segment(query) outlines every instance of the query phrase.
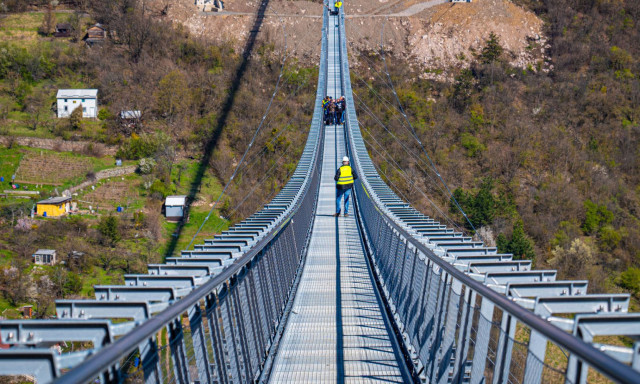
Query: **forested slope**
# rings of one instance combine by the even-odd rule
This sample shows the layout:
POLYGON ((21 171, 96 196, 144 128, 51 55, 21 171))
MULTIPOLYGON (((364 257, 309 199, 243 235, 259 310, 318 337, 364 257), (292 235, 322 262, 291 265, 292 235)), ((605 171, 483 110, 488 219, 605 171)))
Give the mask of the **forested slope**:
POLYGON ((357 107, 369 149, 382 173, 402 195, 424 211, 446 221, 445 216, 470 231, 473 225, 485 241, 519 257, 534 259, 538 268, 557 267, 564 278, 589 278, 593 291, 624 289, 640 295, 640 173, 640 3, 633 0, 592 1, 588 0, 517 1, 518 5, 532 8, 544 21, 549 47, 531 45, 530 49, 544 50, 552 70, 544 74, 542 62, 525 70, 514 68, 508 64, 511 53, 503 49, 498 38, 488 39, 484 48, 468 59, 470 68, 454 72, 455 81, 449 83, 419 80, 420 73, 387 54, 386 63, 400 100, 416 133, 460 204, 468 214, 471 224, 467 223, 430 167, 429 161, 413 136, 411 129, 399 111, 385 71, 385 63, 380 51, 352 52, 360 65, 353 70, 357 107))
MULTIPOLYGON (((205 223, 195 244, 225 229, 229 224, 256 211, 284 185, 302 153, 311 118, 317 78, 317 67, 301 65, 290 52, 294 45, 274 44, 284 39, 286 31, 280 28, 274 33, 264 33, 258 24, 241 52, 227 44, 194 37, 184 27, 144 1, 130 0, 97 1, 0 1, 0 134, 5 144, 0 150, 0 192, 12 188, 31 195, 0 198, 0 310, 6 318, 21 316, 14 310, 25 304, 34 305, 35 317, 51 316, 54 298, 92 296, 92 285, 121 283, 123 273, 146 272, 146 263, 160 262, 167 256, 177 255, 188 244, 201 224, 205 223), (59 119, 55 115, 56 90, 70 88, 98 88, 99 110, 98 119, 82 119, 81 114, 59 119), (95 183, 72 197, 81 209, 64 218, 28 217, 35 203, 86 181, 95 183), (190 215, 180 226, 166 221, 161 212, 165 196, 175 194, 190 195, 190 215), (81 153, 64 152, 61 145, 46 151, 18 146, 14 136, 60 141, 89 143, 81 153), (94 180, 96 171, 116 166, 115 157, 123 160, 125 166, 140 166, 136 174, 99 181, 94 180), (39 248, 56 249, 60 263, 54 266, 34 266, 31 255, 39 248), (107 31, 107 38, 101 43, 89 46, 82 40, 88 28, 99 22, 107 31), (217 206, 222 187, 230 178, 258 127, 261 127, 243 165, 217 206), (74 30, 70 37, 53 37, 53 27, 58 23, 69 23, 74 30), (121 118, 121 111, 141 111, 141 118, 134 122, 121 118), (12 175, 35 174, 33 178, 12 185, 12 175), (50 175, 41 175, 43 159, 57 159, 46 167, 50 175), (106 157, 100 149, 108 145, 111 155, 106 157), (204 218, 212 211, 210 221, 204 218)), ((307 22, 307 34, 319 36, 320 19, 307 22)))

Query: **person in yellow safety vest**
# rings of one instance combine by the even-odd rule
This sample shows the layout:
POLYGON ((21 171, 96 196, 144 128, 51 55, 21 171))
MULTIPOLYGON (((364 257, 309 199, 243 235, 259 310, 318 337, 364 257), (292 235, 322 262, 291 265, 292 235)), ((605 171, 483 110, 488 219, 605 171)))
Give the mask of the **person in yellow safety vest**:
POLYGON ((338 14, 339 12, 340 7, 342 6, 342 2, 338 0, 338 2, 337 0, 334 4, 335 11, 334 14, 338 14))
POLYGON ((336 212, 333 217, 340 217, 341 209, 341 202, 343 195, 344 197, 345 212, 343 216, 348 217, 349 203, 349 199, 354 182, 358 177, 349 164, 349 158, 345 156, 342 160, 342 166, 338 168, 334 178, 336 182, 336 212))

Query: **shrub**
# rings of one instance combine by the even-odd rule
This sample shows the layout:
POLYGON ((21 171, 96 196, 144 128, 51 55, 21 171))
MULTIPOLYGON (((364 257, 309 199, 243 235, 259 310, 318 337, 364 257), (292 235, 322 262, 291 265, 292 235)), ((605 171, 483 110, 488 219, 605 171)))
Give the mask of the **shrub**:
POLYGON ((630 267, 625 271, 621 274, 618 280, 618 284, 623 287, 632 291, 636 295, 640 295, 640 268, 630 267))
POLYGON ((585 200, 584 205, 586 211, 585 215, 585 219, 583 223, 582 228, 586 234, 593 234, 597 231, 603 226, 609 224, 613 221, 614 216, 612 212, 608 210, 605 205, 599 205, 595 203, 590 200, 585 200))
POLYGON ((618 231, 611 225, 606 225, 599 229, 598 236, 600 245, 602 249, 606 251, 610 251, 617 247, 622 239, 622 234, 618 231))
POLYGON ((98 230, 105 240, 107 240, 112 246, 121 240, 121 235, 118 226, 118 218, 112 215, 108 216, 102 217, 98 226, 98 230))
POLYGON ((481 143, 477 138, 469 133, 464 132, 461 136, 461 143, 463 147, 467 150, 466 155, 470 157, 474 157, 482 151, 486 150, 486 146, 481 143))
POLYGON ((112 118, 113 116, 110 111, 106 108, 100 108, 100 109, 97 116, 99 120, 106 120, 112 118))
POLYGON ((158 144, 154 137, 149 135, 145 135, 139 136, 135 134, 132 134, 131 138, 125 141, 117 152, 116 157, 125 159, 136 160, 147 157, 151 157, 156 151, 158 147, 158 144))
POLYGON ((172 193, 171 189, 166 187, 164 183, 160 180, 156 179, 153 183, 149 189, 151 196, 152 197, 156 199, 160 200, 164 198, 168 195, 172 193))
POLYGON ((155 160, 151 158, 143 158, 139 160, 138 168, 139 172, 144 175, 147 175, 152 173, 156 164, 155 160))
POLYGON ((83 112, 82 107, 76 107, 72 112, 69 118, 69 128, 72 130, 81 130, 82 128, 82 124, 83 112))
POLYGON ((595 247, 589 242, 579 238, 575 238, 568 249, 563 247, 558 246, 552 250, 553 258, 549 260, 549 264, 558 269, 561 276, 568 278, 588 278, 587 273, 589 266, 593 264, 595 259, 596 251, 595 247))
POLYGON ((581 235, 580 227, 575 223, 571 221, 560 221, 559 228, 554 235, 553 239, 551 241, 551 246, 555 248, 556 247, 568 247, 574 239, 581 235))

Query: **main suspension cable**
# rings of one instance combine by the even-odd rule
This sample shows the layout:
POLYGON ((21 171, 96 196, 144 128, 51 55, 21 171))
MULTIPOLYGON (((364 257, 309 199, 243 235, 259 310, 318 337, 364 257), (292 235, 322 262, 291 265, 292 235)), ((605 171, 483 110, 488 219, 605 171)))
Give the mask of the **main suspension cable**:
POLYGON ((265 112, 248 145, 239 162, 236 166, 233 173, 221 192, 217 199, 213 204, 211 208, 187 246, 186 249, 190 248, 198 235, 206 223, 231 184, 253 145, 255 140, 262 128, 267 115, 269 112, 275 97, 279 89, 286 61, 289 55, 287 52, 287 40, 286 27, 283 19, 280 17, 282 24, 282 28, 284 39, 284 50, 285 54, 282 61, 279 75, 275 87, 268 104, 265 112))

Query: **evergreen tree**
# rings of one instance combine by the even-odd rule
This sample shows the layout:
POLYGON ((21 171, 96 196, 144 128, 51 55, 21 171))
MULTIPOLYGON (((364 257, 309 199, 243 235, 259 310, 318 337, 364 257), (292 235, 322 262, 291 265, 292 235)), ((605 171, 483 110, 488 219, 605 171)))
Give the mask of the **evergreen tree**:
POLYGON ((526 234, 524 230, 522 221, 519 220, 514 224, 511 239, 508 239, 504 234, 500 234, 497 238, 497 248, 500 253, 513 253, 514 259, 519 260, 526 259, 533 260, 535 257, 533 242, 526 234))
POLYGON ((514 224, 513 231, 511 240, 509 243, 509 253, 513 254, 515 259, 526 259, 533 260, 535 256, 533 245, 533 241, 527 236, 524 230, 522 221, 518 221, 514 224))
POLYGON ((460 188, 456 188, 453 193, 453 197, 450 202, 450 208, 451 212, 458 213, 458 208, 455 203, 454 198, 467 215, 472 224, 476 229, 488 225, 492 224, 494 219, 497 205, 494 197, 492 193, 493 185, 492 179, 486 177, 483 181, 477 193, 472 195, 460 188))
POLYGON ((473 199, 473 204, 469 213, 469 215, 473 224, 476 228, 491 224, 494 218, 496 209, 496 202, 491 191, 493 188, 493 181, 489 178, 483 179, 483 181, 479 190, 473 199))
POLYGON ((103 237, 110 242, 112 246, 116 244, 121 238, 118 226, 118 218, 114 216, 106 216, 101 219, 98 226, 98 230, 103 237))
POLYGON ((82 120, 83 118, 83 106, 79 106, 74 109, 70 115, 69 120, 69 128, 72 130, 81 130, 83 126, 82 120))
POLYGON ((485 64, 489 64, 499 59, 502 54, 504 50, 500 43, 498 36, 493 32, 491 32, 485 46, 482 50, 480 57, 480 61, 485 64))
POLYGON ((509 245, 509 241, 506 236, 502 233, 500 234, 499 234, 496 240, 496 245, 499 253, 504 254, 504 253, 508 253, 509 245))
POLYGON ((452 93, 450 99, 455 108, 462 112, 470 102, 474 85, 473 82, 473 76, 472 72, 468 69, 463 69, 459 75, 455 77, 455 80, 452 93))

